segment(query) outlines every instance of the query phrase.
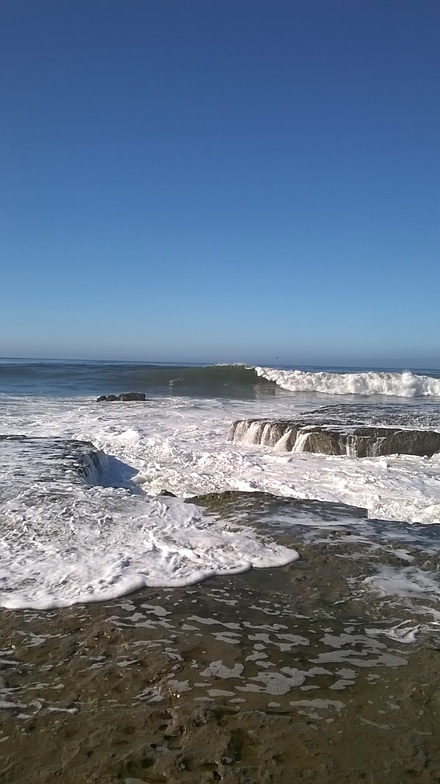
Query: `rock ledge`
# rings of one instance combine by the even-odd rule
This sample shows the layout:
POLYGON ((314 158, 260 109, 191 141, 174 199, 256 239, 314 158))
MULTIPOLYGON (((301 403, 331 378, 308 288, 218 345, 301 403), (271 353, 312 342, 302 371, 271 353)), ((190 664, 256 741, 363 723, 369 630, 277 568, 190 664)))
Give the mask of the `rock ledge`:
POLYGON ((369 457, 393 454, 407 454, 430 457, 440 449, 440 433, 435 431, 403 429, 383 427, 353 426, 345 425, 340 427, 321 425, 312 425, 298 421, 274 421, 254 419, 250 420, 238 420, 233 423, 229 437, 229 441, 270 446, 278 451, 297 452, 310 452, 329 455, 345 455, 353 457, 369 457))

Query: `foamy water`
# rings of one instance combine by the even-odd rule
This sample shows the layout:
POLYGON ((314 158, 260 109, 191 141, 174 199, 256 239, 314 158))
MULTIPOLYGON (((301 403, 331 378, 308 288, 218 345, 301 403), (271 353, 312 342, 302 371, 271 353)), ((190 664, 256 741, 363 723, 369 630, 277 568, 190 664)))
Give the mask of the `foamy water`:
POLYGON ((144 404, 98 404, 90 400, 65 401, 37 398, 29 402, 17 401, 6 432, 45 436, 61 435, 88 441, 132 467, 137 475, 136 480, 145 492, 155 495, 166 489, 182 497, 225 490, 263 491, 285 496, 341 502, 367 508, 370 517, 411 522, 440 523, 440 454, 429 458, 400 455, 362 459, 303 453, 286 453, 246 443, 236 444, 228 442, 231 420, 238 418, 295 416, 295 404, 291 402, 232 402, 197 400, 176 397, 149 401, 144 404))
POLYGON ((284 389, 297 392, 318 392, 330 395, 358 395, 367 396, 376 395, 408 398, 423 397, 440 397, 440 380, 426 375, 417 375, 409 371, 399 372, 382 372, 376 371, 344 373, 333 373, 328 371, 308 372, 300 370, 283 370, 264 367, 255 367, 257 375, 275 383, 284 389))
POLYGON ((36 498, 35 487, 31 485, 26 492, 7 504, 4 513, 6 524, 1 537, 0 586, 8 586, 0 592, 1 604, 9 608, 31 607, 45 609, 70 605, 74 603, 106 600, 120 596, 146 586, 186 586, 212 576, 243 572, 252 567, 284 566, 298 557, 296 551, 263 540, 247 527, 236 530, 219 521, 213 521, 204 516, 199 508, 174 498, 163 499, 132 495, 127 490, 111 488, 66 486, 63 495, 51 498, 49 486, 46 495, 36 498))
MULTIPOLYGON (((276 451, 268 447, 227 441, 232 420, 240 418, 293 418, 302 411, 317 408, 316 392, 296 397, 290 393, 247 399, 160 395, 139 404, 97 404, 93 397, 4 395, 0 433, 44 437, 58 436, 89 442, 102 451, 100 476, 81 484, 77 482, 55 487, 32 473, 32 464, 11 476, 11 462, 3 459, 0 472, 3 488, 0 503, 2 525, 0 586, 3 606, 53 607, 120 596, 145 585, 187 585, 211 575, 243 571, 252 567, 280 566, 298 557, 294 546, 286 549, 252 528, 232 526, 204 514, 199 507, 183 502, 189 496, 227 490, 262 491, 281 496, 345 503, 367 509, 370 518, 429 524, 440 523, 440 455, 427 458, 400 455, 362 459, 276 451), (163 490, 174 493, 178 498, 158 497, 163 490)), ((316 387, 336 382, 335 374, 275 370, 277 385, 288 377, 310 383, 312 376, 316 387)), ((396 381, 384 392, 384 377, 396 374, 365 374, 362 384, 353 373, 358 390, 371 383, 371 376, 381 376, 381 394, 396 395, 396 381)), ((416 383, 400 374, 400 391, 416 383)), ((371 586, 385 591, 392 581, 383 579, 371 586)), ((347 384, 346 374, 339 375, 340 390, 347 384)), ((438 379, 429 380, 435 395, 438 379)), ((418 382, 426 390, 424 378, 418 382)), ((348 403, 348 396, 337 400, 348 403)))

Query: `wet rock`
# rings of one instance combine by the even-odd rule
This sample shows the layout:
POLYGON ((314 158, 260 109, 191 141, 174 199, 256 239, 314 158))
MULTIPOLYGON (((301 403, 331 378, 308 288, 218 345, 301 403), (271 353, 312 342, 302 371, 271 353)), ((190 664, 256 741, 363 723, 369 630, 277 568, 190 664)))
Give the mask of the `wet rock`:
POLYGON ((309 424, 305 421, 238 420, 233 423, 229 437, 230 441, 264 445, 273 447, 279 451, 308 452, 330 455, 346 455, 354 457, 368 457, 395 454, 407 454, 430 457, 440 449, 440 432, 429 430, 417 430, 386 427, 359 427, 347 425, 337 426, 309 424))
POLYGON ((122 393, 118 396, 114 395, 102 395, 98 397, 96 402, 101 402, 124 401, 145 401, 146 398, 145 393, 137 392, 129 392, 127 393, 122 393))
MULTIPOLYGON (((390 539, 381 550, 359 536, 360 518, 352 521, 355 542, 344 542, 334 526, 312 541, 309 527, 300 543, 305 558, 291 567, 227 575, 184 588, 146 588, 127 597, 51 611, 0 610, 2 657, 7 667, 7 692, 0 693, 2 729, 0 780, 3 784, 95 783, 234 784, 361 784, 432 784, 439 781, 440 740, 438 729, 440 658, 421 632, 416 644, 403 643, 386 633, 397 625, 432 621, 434 616, 397 603, 384 603, 363 588, 365 576, 390 558, 390 539), (306 579, 294 580, 299 570, 306 579)), ((303 508, 319 514, 318 502, 297 502, 268 494, 210 494, 209 500, 226 503, 227 519, 263 526, 267 508, 269 520, 286 507, 286 532, 298 542, 300 529, 290 523, 297 509, 300 523, 303 508)), ((426 553, 411 550, 419 565, 425 564, 426 553)), ((401 527, 396 546, 402 548, 401 527)))
POLYGON ((137 392, 131 392, 127 393, 123 393, 118 396, 119 401, 145 401, 146 395, 145 397, 145 393, 137 392))
MULTIPOLYGON (((0 441, 3 461, 7 463, 9 468, 9 484, 13 487, 19 484, 26 488, 32 481, 41 482, 43 488, 48 483, 59 488, 66 482, 68 487, 72 482, 79 483, 93 481, 96 473, 101 467, 102 452, 95 447, 91 442, 59 437, 48 437, 13 435, 0 435, 0 441)), ((8 497, 10 491, 6 485, 0 496, 8 497)))
POLYGON ((284 512, 289 520, 292 515, 311 516, 315 519, 326 521, 332 521, 339 520, 343 526, 347 519, 365 519, 369 516, 367 509, 338 502, 334 502, 311 499, 302 499, 278 496, 268 493, 256 491, 252 492, 231 490, 211 493, 185 498, 186 502, 198 505, 215 514, 220 514, 222 518, 236 518, 236 515, 250 514, 249 522, 251 521, 253 512, 257 509, 257 516, 260 521, 263 514, 276 514, 278 519, 284 512))

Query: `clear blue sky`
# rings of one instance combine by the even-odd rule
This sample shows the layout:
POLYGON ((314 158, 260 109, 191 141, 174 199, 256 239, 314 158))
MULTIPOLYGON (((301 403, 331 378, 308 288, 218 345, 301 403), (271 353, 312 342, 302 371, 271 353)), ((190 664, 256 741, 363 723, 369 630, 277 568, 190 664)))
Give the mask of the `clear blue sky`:
POLYGON ((2 0, 0 7, 0 256, 1 274, 0 355, 164 360, 423 365, 440 366, 440 0, 31 0, 2 0))

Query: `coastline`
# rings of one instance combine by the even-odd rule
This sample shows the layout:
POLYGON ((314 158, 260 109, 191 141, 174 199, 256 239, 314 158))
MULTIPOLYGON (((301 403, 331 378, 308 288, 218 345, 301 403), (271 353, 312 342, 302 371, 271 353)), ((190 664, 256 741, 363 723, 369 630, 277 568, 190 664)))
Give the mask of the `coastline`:
POLYGON ((384 550, 375 554, 354 537, 341 549, 339 531, 308 543, 305 533, 300 544, 301 560, 279 569, 252 570, 244 574, 212 578, 186 589, 146 589, 119 600, 46 612, 0 610, 1 626, 9 647, 2 649, 1 744, 0 780, 6 784, 60 781, 76 784, 79 780, 96 784, 135 784, 209 782, 221 781, 232 784, 286 784, 293 781, 357 783, 364 780, 392 784, 435 781, 440 775, 440 733, 438 729, 440 660, 436 625, 422 631, 423 617, 418 607, 419 634, 415 634, 411 604, 402 605, 357 589, 379 558, 389 564, 396 556, 384 550))
MULTIPOLYGON (((182 554, 200 575, 214 552, 228 551, 230 536, 237 542, 247 526, 252 534, 241 547, 239 563, 248 564, 253 538, 297 551, 302 558, 286 566, 213 577, 185 588, 145 588, 121 598, 51 610, 0 610, 3 643, 0 652, 0 783, 185 784, 222 781, 226 784, 289 784, 299 782, 360 784, 430 784, 440 778, 438 558, 439 457, 398 456, 357 458, 276 451, 269 447, 227 441, 230 424, 238 417, 281 417, 322 407, 344 426, 356 414, 372 426, 386 424, 440 428, 438 397, 346 396, 289 391, 242 368, 219 367, 186 371, 134 368, 142 391, 151 381, 151 396, 143 403, 103 406, 90 397, 89 384, 104 393, 132 388, 119 368, 78 369, 57 366, 25 368, 26 392, 16 367, 3 387, 5 434, 35 442, 35 451, 15 462, 3 442, 3 542, 21 548, 8 567, 3 556, 3 589, 8 601, 16 588, 35 592, 35 576, 48 579, 48 608, 60 603, 72 550, 80 590, 93 600, 92 582, 108 578, 113 597, 121 595, 106 562, 132 567, 139 544, 150 541, 175 572, 182 554), (84 439, 103 454, 102 470, 85 477, 65 464, 84 439), (222 521, 223 540, 209 540, 205 513, 222 521), (188 528, 184 498, 203 507, 204 528, 198 510, 188 528), (62 460, 53 450, 54 438, 73 440, 62 460), (30 571, 23 568, 30 553, 38 565, 30 571), (195 547, 193 531, 202 538, 203 547, 195 547), (57 559, 43 560, 53 547, 57 559), (131 485, 135 475, 144 492, 131 485), (166 489, 178 499, 160 496, 166 489)), ((373 378, 367 372, 354 379, 359 389, 373 378)))

